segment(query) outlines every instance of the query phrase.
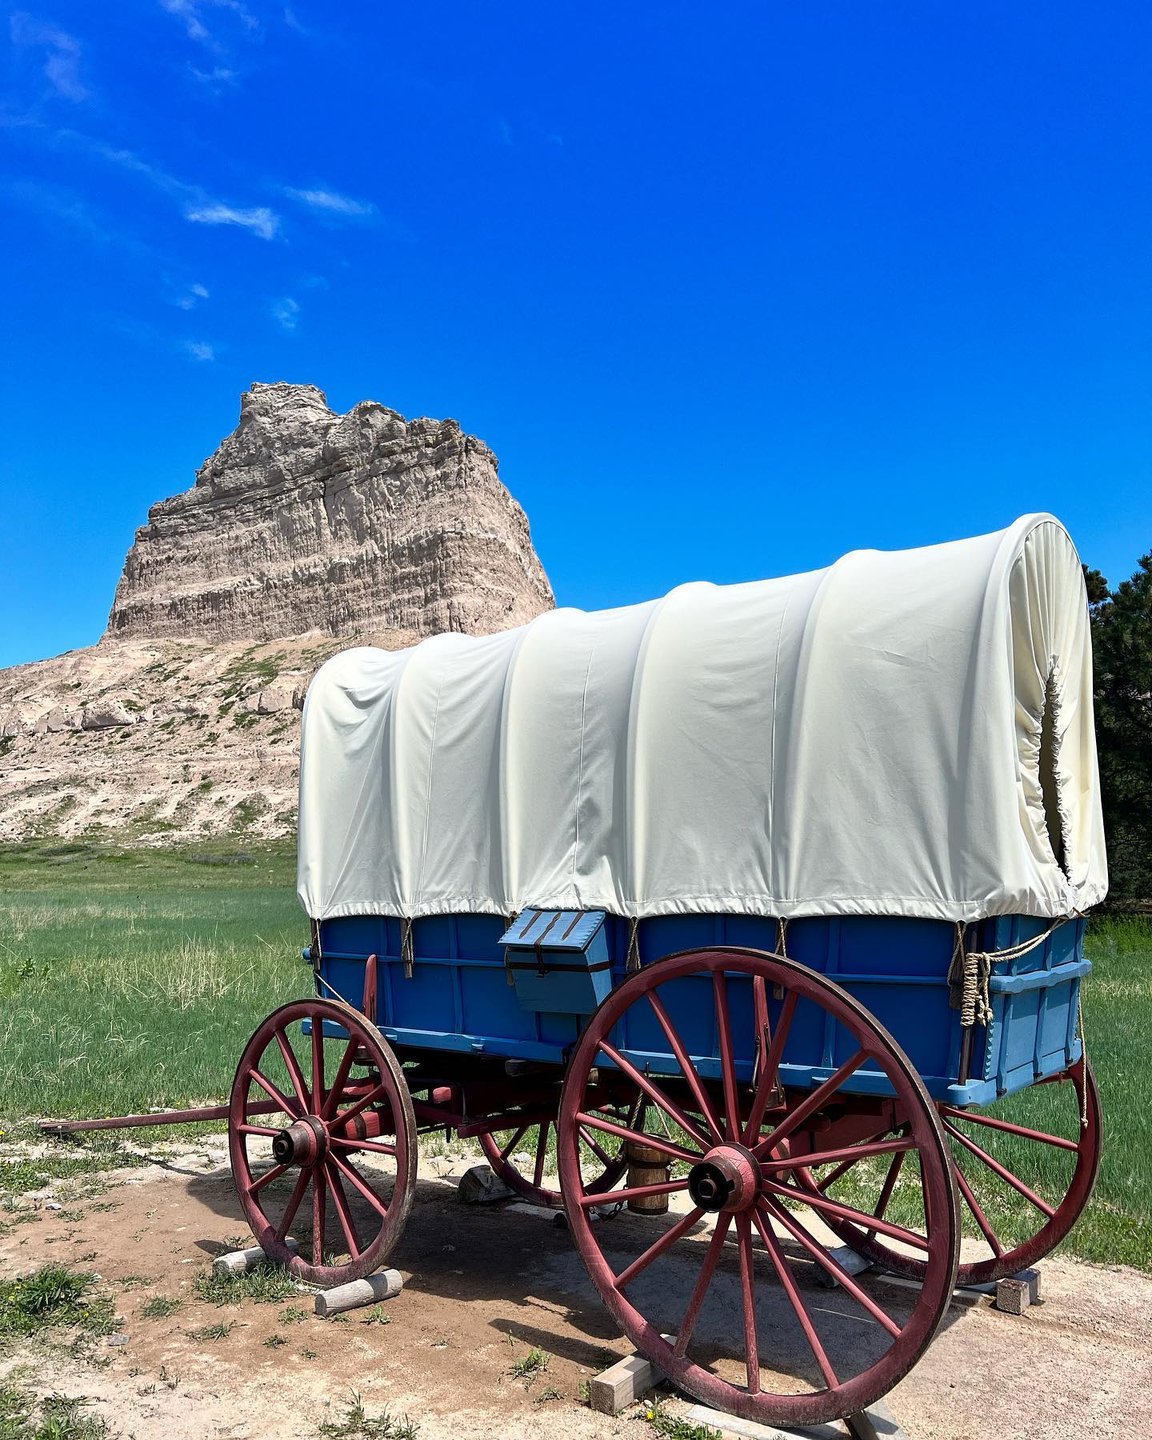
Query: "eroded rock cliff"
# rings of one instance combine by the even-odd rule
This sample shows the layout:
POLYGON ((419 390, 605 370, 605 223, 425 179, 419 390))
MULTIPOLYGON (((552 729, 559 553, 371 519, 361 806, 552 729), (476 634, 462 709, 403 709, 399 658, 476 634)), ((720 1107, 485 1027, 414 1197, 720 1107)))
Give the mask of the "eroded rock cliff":
POLYGON ((299 713, 309 679, 324 658, 347 645, 366 642, 396 648, 445 629, 483 634, 522 623, 552 605, 552 593, 531 541, 524 513, 499 480, 493 452, 452 421, 409 420, 370 401, 337 416, 315 386, 255 385, 243 398, 240 425, 201 468, 192 489, 153 507, 127 558, 106 634, 97 646, 0 672, 0 840, 19 840, 35 835, 104 837, 117 842, 191 839, 208 834, 289 835, 295 826, 299 713))
POLYGON ((406 419, 376 402, 364 401, 342 416, 329 409, 323 392, 312 385, 256 384, 243 396, 240 423, 201 468, 191 489, 154 506, 129 551, 109 621, 106 639, 201 638, 226 642, 262 642, 315 629, 335 636, 380 631, 415 637, 451 630, 483 634, 522 623, 553 604, 552 592, 532 546, 526 516, 498 478, 496 458, 483 442, 463 432, 455 420, 406 419))

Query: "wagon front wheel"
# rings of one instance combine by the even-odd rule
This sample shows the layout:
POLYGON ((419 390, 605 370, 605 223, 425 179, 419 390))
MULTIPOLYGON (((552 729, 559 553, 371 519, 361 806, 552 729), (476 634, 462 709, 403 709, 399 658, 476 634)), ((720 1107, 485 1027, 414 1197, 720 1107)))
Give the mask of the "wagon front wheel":
POLYGON ((628 1337, 669 1379, 721 1411, 773 1425, 812 1425, 864 1410, 903 1377, 927 1347, 950 1300, 958 1248, 957 1204, 945 1138, 932 1103, 906 1055, 867 1010, 834 983, 782 956, 717 948, 667 957, 630 976, 595 1012, 570 1062, 560 1106, 559 1169, 568 1221, 594 1285, 628 1337), (829 1255, 828 1219, 863 1221, 924 1256, 924 1284, 915 1291, 873 1293, 829 1255), (847 1157, 886 1159, 904 1155, 901 1208, 920 1217, 915 1228, 812 1193, 797 1178, 802 1165, 839 1164, 847 1157), (599 1130, 667 1156, 668 1177, 605 1194, 588 1185, 581 1171, 579 1142, 584 1129, 599 1130), (594 1115, 587 1100, 608 1071, 626 1078, 648 1102, 643 1127, 613 1124, 594 1115), (669 1199, 666 1214, 623 1215, 607 1223, 590 1223, 602 1201, 669 1199), (872 1136, 897 1124, 901 1134, 878 1142, 872 1136), (839 1282, 833 1291, 819 1285, 820 1271, 839 1282))
POLYGON ((398 1059, 373 1025, 349 1006, 318 998, 289 1003, 273 1012, 251 1037, 238 1065, 230 1099, 229 1142, 233 1176, 240 1202, 257 1244, 301 1280, 324 1287, 368 1276, 382 1264, 402 1233, 412 1201, 417 1171, 416 1125, 411 1098, 398 1059))

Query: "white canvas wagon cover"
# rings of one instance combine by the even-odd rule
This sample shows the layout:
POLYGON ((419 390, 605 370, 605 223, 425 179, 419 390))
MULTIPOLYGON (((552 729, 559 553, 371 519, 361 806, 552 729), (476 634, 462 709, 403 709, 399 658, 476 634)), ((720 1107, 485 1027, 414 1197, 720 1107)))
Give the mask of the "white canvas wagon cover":
POLYGON ((1051 516, 1032 514, 999 533, 901 552, 854 551, 822 571, 738 585, 686 584, 654 602, 599 612, 556 609, 515 630, 484 637, 443 634, 404 651, 354 648, 327 661, 310 686, 304 710, 300 781, 299 894, 310 917, 486 912, 509 916, 528 905, 590 909, 637 917, 700 911, 778 916, 878 914, 966 921, 1004 912, 1056 917, 1098 902, 1108 888, 1093 725, 1090 635, 1081 566, 1068 534, 1051 516))

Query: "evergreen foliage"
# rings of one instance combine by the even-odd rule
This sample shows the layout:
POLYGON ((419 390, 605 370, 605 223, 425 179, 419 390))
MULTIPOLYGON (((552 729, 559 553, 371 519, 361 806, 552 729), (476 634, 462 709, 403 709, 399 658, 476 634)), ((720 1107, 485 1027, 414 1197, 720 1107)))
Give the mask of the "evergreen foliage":
POLYGON ((1152 900, 1152 552, 1143 556, 1135 574, 1111 592, 1099 571, 1084 570, 1092 619, 1095 685, 1095 714, 1112 899, 1152 900))

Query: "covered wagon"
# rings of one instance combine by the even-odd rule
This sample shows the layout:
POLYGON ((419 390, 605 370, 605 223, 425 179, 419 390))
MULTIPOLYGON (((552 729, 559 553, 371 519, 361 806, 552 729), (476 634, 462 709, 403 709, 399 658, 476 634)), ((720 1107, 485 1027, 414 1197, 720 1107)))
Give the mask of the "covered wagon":
POLYGON ((229 1114, 234 1174, 256 1240, 303 1278, 325 1285, 371 1272, 398 1244, 412 1198, 420 1131, 443 1129, 477 1139, 497 1174, 523 1195, 563 1209, 594 1285, 625 1332, 662 1372, 721 1410, 775 1423, 821 1421, 860 1410, 907 1373, 934 1334, 958 1277, 988 1281, 1036 1260, 1064 1236, 1086 1201, 1099 1159, 1099 1109, 1078 1021, 1085 913, 1107 890, 1094 737, 1089 626, 1080 562, 1060 523, 1036 514, 999 533, 908 552, 855 552, 823 571, 741 585, 685 584, 660 601, 596 613, 559 608, 516 630, 480 638, 448 633, 401 652, 356 648, 329 660, 310 686, 303 717, 298 892, 312 924, 313 996, 275 1011, 254 1035, 240 1062, 229 1114), (840 1264, 838 1243, 921 1283, 886 1291, 840 1264), (811 1287, 818 1272, 839 1282, 834 1301, 811 1287))

